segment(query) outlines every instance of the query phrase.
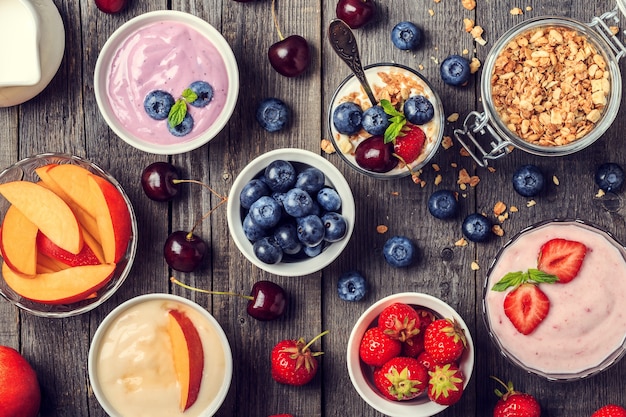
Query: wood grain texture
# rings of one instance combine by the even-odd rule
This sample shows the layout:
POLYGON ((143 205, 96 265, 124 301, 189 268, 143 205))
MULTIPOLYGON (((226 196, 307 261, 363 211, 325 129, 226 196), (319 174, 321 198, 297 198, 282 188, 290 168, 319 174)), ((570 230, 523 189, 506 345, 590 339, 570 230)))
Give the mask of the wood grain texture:
MULTIPOLYGON (((103 15, 90 0, 54 0, 66 27, 66 53, 58 73, 43 93, 18 107, 0 108, 0 166, 7 166, 24 157, 41 152, 64 152, 86 157, 111 172, 123 186, 133 203, 139 225, 139 246, 131 275, 114 297, 90 313, 60 321, 28 316, 4 300, 0 301, 0 343, 18 348, 31 361, 39 376, 43 394, 41 417, 105 417, 88 384, 87 359, 90 340, 102 319, 121 302, 143 293, 168 292, 185 296, 206 307, 224 327, 235 357, 235 373, 230 391, 217 416, 261 417, 288 412, 297 417, 382 416, 360 398, 352 386, 346 368, 346 346, 353 323, 371 303, 394 292, 417 291, 439 297, 457 310, 468 324, 477 352, 476 366, 463 400, 440 416, 488 416, 496 401, 491 375, 512 380, 519 389, 537 396, 547 417, 588 416, 601 405, 612 401, 626 406, 620 382, 626 377, 625 361, 598 376, 567 384, 551 383, 519 370, 498 353, 483 323, 481 300, 488 265, 506 240, 528 225, 553 217, 580 217, 598 224, 626 242, 623 204, 609 212, 595 196, 593 171, 600 162, 611 161, 626 163, 622 137, 626 124, 622 108, 615 122, 598 142, 578 154, 555 158, 538 157, 518 150, 492 163, 493 172, 476 166, 456 142, 451 149, 440 149, 430 164, 422 170, 423 187, 409 180, 377 181, 352 171, 337 154, 327 155, 320 150, 320 139, 329 137, 327 109, 336 86, 350 73, 347 67, 333 52, 326 38, 328 22, 335 17, 336 1, 308 0, 276 0, 276 13, 283 36, 298 34, 308 39, 312 55, 311 67, 304 75, 290 80, 274 72, 267 59, 267 48, 279 39, 271 13, 271 0, 241 3, 230 0, 131 0, 130 7, 119 15, 103 15), (262 153, 281 147, 304 148, 323 155, 344 174, 354 193, 357 215, 354 233, 344 253, 322 272, 292 279, 265 273, 246 260, 229 237, 225 207, 220 208, 194 230, 210 244, 209 260, 197 273, 174 273, 179 279, 202 288, 248 293, 256 280, 269 279, 286 288, 291 300, 285 317, 273 322, 259 322, 246 315, 244 299, 202 294, 171 286, 167 266, 162 258, 163 242, 172 230, 188 230, 220 200, 199 185, 184 184, 181 197, 170 204, 153 202, 144 196, 139 180, 142 169, 153 161, 168 160, 180 168, 183 177, 203 181, 225 196, 244 165, 262 153), (143 153, 118 139, 98 112, 93 90, 93 73, 98 54, 108 37, 125 21, 144 12, 172 8, 200 16, 221 31, 233 49, 239 65, 241 87, 237 106, 230 122, 214 140, 195 151, 167 157, 143 153), (311 338, 327 328, 331 332, 315 345, 324 352, 319 374, 309 386, 297 388, 280 385, 271 380, 269 356, 272 346, 283 338, 311 338), (519 208, 502 225, 506 235, 483 244, 460 247, 454 243, 462 237, 460 226, 463 216, 476 211, 490 214, 498 201, 519 208), (539 165, 548 176, 548 188, 532 207, 511 189, 510 178, 516 167, 527 162, 539 165), (278 133, 267 133, 256 124, 255 109, 260 100, 267 97, 281 97, 294 113, 290 128, 278 133), (419 263, 408 269, 393 269, 383 261, 381 250, 387 238, 398 233, 413 238, 419 248, 419 263), (427 212, 427 199, 438 187, 458 190, 461 212, 456 220, 438 221, 427 212), (347 270, 359 270, 368 278, 369 292, 365 300, 354 304, 339 300, 336 291, 337 278, 347 270), (479 185, 462 190, 456 182, 462 168, 481 177, 479 185), (388 226, 386 235, 376 232, 378 224, 388 226), (470 268, 473 261, 481 267, 476 272, 470 268), (441 175, 441 183, 436 187, 435 176, 441 175)), ((585 22, 615 7, 612 1, 557 0, 547 1, 478 0, 476 10, 465 10, 459 0, 377 0, 378 20, 355 32, 364 64, 395 62, 419 69, 441 97, 446 115, 459 113, 458 121, 446 123, 445 134, 450 136, 471 110, 482 110, 480 70, 465 89, 446 86, 439 77, 439 63, 452 52, 485 61, 495 41, 517 23, 543 15, 568 16, 585 22), (394 23, 410 19, 425 31, 421 49, 409 53, 395 48, 389 38, 394 23), (463 18, 470 18, 485 29, 486 46, 477 45, 463 29, 463 18), (512 7, 522 7, 524 15, 510 15, 512 7)))

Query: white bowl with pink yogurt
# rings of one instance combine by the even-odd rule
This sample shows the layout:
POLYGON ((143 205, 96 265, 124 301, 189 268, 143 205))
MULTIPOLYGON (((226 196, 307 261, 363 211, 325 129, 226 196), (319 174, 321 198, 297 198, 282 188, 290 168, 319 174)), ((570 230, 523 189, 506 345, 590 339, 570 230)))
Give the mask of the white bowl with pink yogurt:
POLYGON ((504 356, 524 370, 555 381, 576 380, 594 375, 617 363, 626 353, 626 254, 625 248, 609 233, 586 221, 556 219, 535 224, 521 231, 502 248, 490 266, 484 288, 483 307, 484 318, 491 337, 504 356), (545 319, 528 335, 518 332, 505 314, 503 305, 505 296, 512 288, 499 292, 491 289, 506 273, 537 268, 538 255, 543 244, 555 237, 581 242, 588 248, 577 277, 567 283, 539 284, 540 289, 546 294, 550 302, 549 312, 545 319))
POLYGON ((239 89, 239 74, 237 62, 230 46, 220 32, 203 19, 184 12, 165 10, 146 13, 129 20, 115 31, 103 46, 95 66, 94 87, 97 104, 104 119, 115 134, 129 144, 145 152, 167 155, 183 153, 198 148, 217 136, 228 122, 236 105, 239 89), (194 121, 192 130, 183 136, 176 136, 170 133, 167 126, 168 120, 153 120, 144 109, 144 100, 151 91, 160 90, 167 92, 176 100, 181 99, 184 91, 195 81, 203 81, 209 83, 213 89, 213 97, 206 107, 185 106, 194 121))

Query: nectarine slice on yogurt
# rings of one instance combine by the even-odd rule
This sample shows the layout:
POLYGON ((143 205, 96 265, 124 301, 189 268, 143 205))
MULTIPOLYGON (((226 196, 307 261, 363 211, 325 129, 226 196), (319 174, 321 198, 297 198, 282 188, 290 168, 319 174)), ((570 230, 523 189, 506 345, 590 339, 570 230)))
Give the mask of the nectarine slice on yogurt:
POLYGON ((0 185, 0 193, 26 217, 37 226, 39 230, 58 246, 73 254, 77 254, 82 250, 83 242, 81 228, 74 214, 67 204, 52 191, 35 183, 24 181, 12 181, 0 185))
POLYGON ((38 227, 19 211, 16 207, 11 205, 8 209, 5 215, 0 232, 0 249, 5 262, 14 269, 24 274, 35 274, 37 266, 37 253, 35 241, 38 233, 38 227))
POLYGON ((23 297, 33 301, 48 304, 66 304, 80 301, 105 286, 112 278, 115 268, 115 264, 104 264, 72 267, 56 272, 27 275, 14 271, 3 261, 2 268, 2 275, 7 285, 16 293, 23 297))
POLYGON ((96 175, 88 175, 89 190, 96 207, 96 219, 105 260, 108 263, 116 263, 123 257, 127 249, 131 234, 131 225, 130 214, 124 198, 115 186, 107 180, 96 175))
POLYGON ((198 397, 204 369, 204 353, 201 339, 195 326, 186 314, 178 310, 169 310, 169 317, 168 330, 172 344, 172 350, 175 369, 181 393, 180 402, 180 407, 181 411, 185 411, 194 404, 198 397))

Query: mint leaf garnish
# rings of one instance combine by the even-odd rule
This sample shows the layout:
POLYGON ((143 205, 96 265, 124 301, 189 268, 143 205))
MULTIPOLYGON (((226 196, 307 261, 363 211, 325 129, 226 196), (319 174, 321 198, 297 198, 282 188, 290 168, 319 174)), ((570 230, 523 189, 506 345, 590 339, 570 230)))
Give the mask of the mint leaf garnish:
POLYGON ((187 113, 187 105, 186 100, 182 98, 177 100, 170 110, 168 117, 168 122, 170 127, 175 127, 179 125, 183 120, 187 113))
POLYGON ((396 138, 400 135, 406 123, 406 119, 403 113, 399 112, 388 100, 382 99, 380 102, 381 107, 382 107, 386 114, 390 115, 390 124, 387 128, 384 134, 384 143, 394 142, 396 138))
POLYGON ((501 292, 510 287, 516 287, 526 282, 541 283, 553 283, 558 281, 557 276, 545 273, 537 269, 530 269, 525 272, 520 271, 508 273, 495 284, 493 285, 492 290, 501 292))
POLYGON ((191 103, 198 99, 198 95, 192 90, 190 88, 186 88, 182 93, 182 97, 187 103, 191 103))

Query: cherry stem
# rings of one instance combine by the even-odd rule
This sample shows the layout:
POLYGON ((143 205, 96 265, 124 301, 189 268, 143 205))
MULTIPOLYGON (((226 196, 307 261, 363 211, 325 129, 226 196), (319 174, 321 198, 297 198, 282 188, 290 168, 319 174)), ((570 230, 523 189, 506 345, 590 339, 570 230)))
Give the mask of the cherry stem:
POLYGON ((216 206, 211 209, 198 220, 191 229, 186 236, 189 241, 193 238, 193 233, 197 226, 198 226, 207 218, 218 208, 222 205, 227 202, 228 198, 224 196, 220 196, 222 199, 216 206))
POLYGON ((191 183, 200 185, 206 188, 212 193, 216 196, 222 199, 226 199, 227 197, 221 195, 211 188, 211 187, 204 183, 200 181, 189 179, 175 179, 171 181, 174 184, 187 183, 191 183))
POLYGON ((170 281, 175 284, 187 289, 198 292, 214 295, 227 295, 240 297, 249 300, 255 299, 251 296, 248 296, 236 293, 223 291, 214 291, 201 289, 185 284, 173 277, 170 277, 170 281))
POLYGON ((271 8, 272 14, 273 19, 275 27, 277 31, 279 37, 281 41, 284 40, 284 37, 280 29, 278 21, 276 14, 275 7, 275 0, 272 0, 271 8))

